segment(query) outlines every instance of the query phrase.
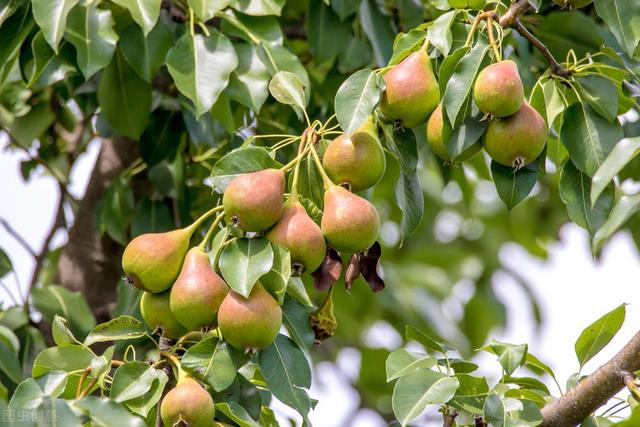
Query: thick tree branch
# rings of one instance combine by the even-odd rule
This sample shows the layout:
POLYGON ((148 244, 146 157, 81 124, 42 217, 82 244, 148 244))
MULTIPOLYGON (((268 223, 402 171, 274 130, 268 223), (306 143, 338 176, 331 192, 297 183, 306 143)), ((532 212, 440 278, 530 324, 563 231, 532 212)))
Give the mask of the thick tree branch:
POLYGON ((640 369, 640 332, 638 332, 622 350, 608 362, 586 378, 560 398, 545 406, 541 411, 544 419, 542 427, 563 427, 576 426, 596 410, 602 406, 624 387, 635 387, 635 379, 631 373, 640 369))

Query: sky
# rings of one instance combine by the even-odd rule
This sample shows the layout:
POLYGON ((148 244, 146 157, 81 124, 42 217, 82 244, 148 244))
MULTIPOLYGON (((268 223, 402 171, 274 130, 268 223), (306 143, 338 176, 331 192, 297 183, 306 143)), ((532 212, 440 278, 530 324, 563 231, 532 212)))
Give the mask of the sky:
MULTIPOLYGON (((618 233, 605 247, 602 258, 596 263, 590 255, 587 232, 574 225, 566 225, 560 232, 560 241, 550 247, 550 255, 547 261, 532 257, 516 244, 507 245, 500 252, 503 262, 528 277, 542 305, 544 323, 539 331, 535 331, 530 309, 520 288, 505 277, 497 276, 493 284, 497 294, 508 308, 509 323, 506 330, 493 335, 495 339, 515 343, 529 343, 529 350, 552 367, 562 385, 578 368, 573 344, 582 330, 602 315, 623 303, 627 303, 627 321, 609 346, 587 363, 584 372, 590 373, 614 355, 640 328, 640 312, 638 300, 640 296, 640 256, 630 237, 624 233, 618 233)), ((7 144, 6 137, 0 133, 0 216, 19 232, 35 251, 39 251, 43 240, 53 221, 53 212, 58 196, 56 185, 52 177, 39 176, 26 183, 20 175, 20 162, 25 159, 25 153, 3 150, 7 144)), ((320 402, 310 417, 316 427, 374 427, 387 425, 375 412, 368 410, 357 412, 357 394, 349 387, 349 379, 357 377, 359 362, 357 351, 347 348, 340 351, 337 366, 325 362, 316 366, 311 396, 320 402)), ((0 226, 0 247, 6 251, 13 262, 16 274, 2 279, 7 287, 15 290, 17 280, 23 295, 33 267, 33 260, 25 249, 0 226)), ((77 197, 81 197, 99 149, 99 142, 94 141, 72 170, 70 192, 77 197)), ((365 333, 366 338, 384 336, 384 340, 369 338, 370 345, 388 346, 391 351, 400 345, 402 339, 382 320, 365 333)), ((497 366, 491 356, 483 355, 480 359, 490 370, 497 366)), ((54 237, 53 246, 65 243, 66 236, 61 233, 54 237)), ((0 301, 11 302, 6 291, 0 288, 0 301)), ((279 414, 291 414, 283 405, 277 405, 279 414)), ((440 420, 438 424, 425 421, 424 425, 442 425, 440 420)))

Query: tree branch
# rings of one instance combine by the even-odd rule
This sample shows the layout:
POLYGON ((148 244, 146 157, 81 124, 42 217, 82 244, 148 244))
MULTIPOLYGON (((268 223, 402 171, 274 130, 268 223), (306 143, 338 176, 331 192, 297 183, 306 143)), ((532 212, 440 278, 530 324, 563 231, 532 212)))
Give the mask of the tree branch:
POLYGON ((37 255, 34 250, 24 238, 3 218, 0 218, 0 224, 5 228, 6 232, 16 240, 34 259, 37 255))
POLYGON ((542 409, 543 420, 542 427, 561 427, 576 426, 596 410, 602 406, 624 387, 636 387, 635 379, 631 373, 640 369, 640 332, 638 332, 621 351, 608 362, 582 381, 560 398, 547 405, 542 409))

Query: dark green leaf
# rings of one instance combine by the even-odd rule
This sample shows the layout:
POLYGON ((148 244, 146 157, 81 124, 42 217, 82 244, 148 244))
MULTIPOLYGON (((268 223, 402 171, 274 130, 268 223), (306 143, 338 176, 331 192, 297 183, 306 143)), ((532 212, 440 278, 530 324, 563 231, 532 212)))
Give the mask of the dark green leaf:
POLYGON ((140 338, 146 335, 145 328, 142 322, 130 316, 123 315, 109 321, 96 326, 89 334, 84 341, 84 346, 89 346, 95 343, 101 342, 127 340, 140 338))
POLYGON ((215 336, 204 340, 191 347, 184 355, 181 360, 181 364, 184 370, 192 374, 206 383, 218 392, 226 389, 233 383, 236 376, 236 368, 229 348, 226 343, 215 338, 215 336))
POLYGON ((257 113, 261 108, 268 96, 268 86, 270 78, 269 71, 260 58, 256 47, 242 43, 235 43, 234 47, 238 60, 238 66, 231 76, 229 84, 225 92, 229 97, 252 109, 257 113))
POLYGON ((388 17, 382 14, 375 0, 362 0, 360 6, 359 13, 360 23, 373 48, 375 62, 378 67, 384 67, 392 56, 393 48, 392 42, 395 35, 388 17))
POLYGON ((369 69, 365 69, 356 72, 350 76, 340 87, 336 93, 334 106, 338 122, 345 133, 351 133, 357 130, 369 117, 380 101, 385 88, 384 79, 377 73, 369 69))
POLYGON ((200 21, 205 22, 213 18, 215 14, 222 10, 226 8, 230 2, 230 0, 187 0, 188 5, 192 8, 195 14, 199 19, 200 21))
POLYGON ((458 11, 456 10, 452 10, 441 15, 431 23, 433 24, 427 29, 427 35, 431 43, 442 53, 443 57, 447 57, 451 48, 452 42, 452 37, 451 27, 457 15, 458 11))
POLYGON ((156 25, 146 37, 137 25, 132 24, 126 28, 121 35, 120 44, 120 48, 123 56, 143 80, 150 82, 163 64, 168 51, 173 43, 173 36, 170 30, 163 20, 159 20, 156 25))
POLYGON ((587 361, 588 361, 607 345, 619 330, 624 322, 626 311, 626 305, 622 304, 603 316, 583 330, 575 344, 575 350, 581 369, 587 361))
POLYGON ((99 213, 99 229, 101 233, 106 233, 115 241, 123 245, 127 244, 129 240, 128 230, 133 216, 134 204, 134 197, 132 189, 124 176, 118 175, 104 193, 101 206, 99 213))
POLYGON ((315 59, 319 64, 333 59, 340 54, 344 47, 345 40, 349 39, 351 35, 351 24, 347 22, 342 22, 329 5, 322 0, 311 0, 308 5, 306 22, 307 26, 307 35, 309 43, 309 48, 315 59))
POLYGON ((265 15, 277 15, 279 16, 286 0, 231 0, 229 3, 230 6, 239 11, 247 14, 260 16, 265 15))
POLYGON ((529 195, 536 182, 538 173, 534 163, 520 169, 516 169, 502 165, 492 160, 491 167, 492 177, 499 196, 509 210, 513 209, 517 204, 529 195))
POLYGON ((419 225, 422 219, 424 212, 424 196, 422 187, 417 172, 406 174, 402 172, 395 186, 395 201, 402 214, 400 229, 403 239, 413 233, 419 225))
POLYGON ((640 14, 640 5, 638 2, 625 0, 595 0, 594 3, 596 11, 601 18, 607 23, 609 29, 614 35, 626 53, 632 58, 640 40, 640 29, 638 29, 637 21, 635 21, 640 14))
POLYGON ((309 319, 310 311, 295 299, 289 297, 285 299, 282 309, 283 317, 283 322, 291 338, 299 348, 310 349, 315 339, 314 333, 309 324, 309 319))
POLYGON ((68 16, 73 7, 78 3, 78 0, 32 0, 33 10, 33 16, 41 29, 46 40, 56 53, 58 52, 58 45, 64 34, 68 16))
POLYGON ((111 0, 116 4, 128 10, 133 19, 142 29, 145 36, 149 34, 156 24, 160 13, 161 0, 111 0))
POLYGON ((616 119, 618 108, 618 92, 616 86, 606 77, 598 75, 589 75, 578 78, 584 97, 591 107, 601 116, 611 123, 616 119))
POLYGON ((264 238, 255 238, 247 239, 243 238, 241 239, 236 239, 225 247, 220 257, 219 266, 221 272, 231 289, 247 298, 258 279, 271 270, 273 263, 274 256, 272 248, 269 241, 264 238))
POLYGON ((240 148, 230 152, 220 159, 214 166, 211 172, 211 176, 214 186, 218 189, 223 191, 232 179, 239 175, 250 172, 271 168, 279 168, 283 166, 273 159, 265 148, 249 146, 249 147, 240 148))
POLYGON ((1 248, 0 249, 0 278, 2 278, 13 270, 13 265, 10 258, 8 256, 5 251, 1 248))
POLYGON ((168 381, 168 377, 164 371, 152 367, 145 363, 136 361, 126 363, 119 367, 114 374, 112 384, 109 393, 110 399, 118 403, 123 403, 133 412, 142 416, 146 416, 161 397, 164 388, 168 381))

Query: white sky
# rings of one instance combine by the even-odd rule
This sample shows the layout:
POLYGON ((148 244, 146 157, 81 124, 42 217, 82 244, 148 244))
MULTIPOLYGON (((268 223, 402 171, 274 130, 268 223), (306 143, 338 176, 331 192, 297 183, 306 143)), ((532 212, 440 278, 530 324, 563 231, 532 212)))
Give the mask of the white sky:
MULTIPOLYGON (((497 293, 508 307, 509 329, 493 338, 515 343, 528 342, 530 351, 551 365, 563 387, 567 377, 578 369, 573 346, 582 329, 602 315, 622 303, 629 303, 625 325, 609 346, 586 365, 584 372, 589 373, 612 356, 640 329, 639 303, 640 257, 630 237, 625 234, 617 234, 605 248, 603 258, 596 264, 590 256, 587 233, 571 224, 561 230, 561 241, 550 248, 550 259, 546 261, 531 257, 517 245, 507 245, 500 254, 504 262, 521 272, 533 285, 542 305, 545 322, 540 332, 536 334, 528 305, 518 287, 504 278, 496 280, 494 284, 497 293)), ((0 151, 0 217, 8 221, 37 252, 45 235, 51 226, 53 211, 58 196, 54 180, 49 177, 37 177, 26 184, 20 176, 20 161, 25 158, 24 153, 0 151)), ((327 362, 317 367, 311 396, 321 400, 311 418, 317 427, 360 426, 374 427, 388 425, 373 411, 360 411, 354 419, 353 411, 358 407, 357 396, 348 384, 348 378, 356 376, 359 364, 357 353, 350 349, 344 349, 339 358, 340 371, 327 362)), ((0 226, 0 245, 12 259, 22 290, 28 284, 33 266, 33 261, 26 251, 0 226)), ((99 147, 95 141, 73 170, 70 191, 77 196, 82 195, 99 147)), ((386 333, 390 342, 398 342, 398 337, 382 324, 376 326, 376 332, 386 333)), ((16 289, 15 276, 7 276, 3 280, 12 289, 16 289)), ((54 240, 55 244, 62 244, 67 237, 59 234, 54 240)), ((487 369, 494 366, 490 356, 483 356, 482 360, 487 362, 487 369)), ((0 288, 0 301, 9 301, 5 291, 0 288)), ((6 147, 6 139, 0 134, 0 148, 6 147)))

